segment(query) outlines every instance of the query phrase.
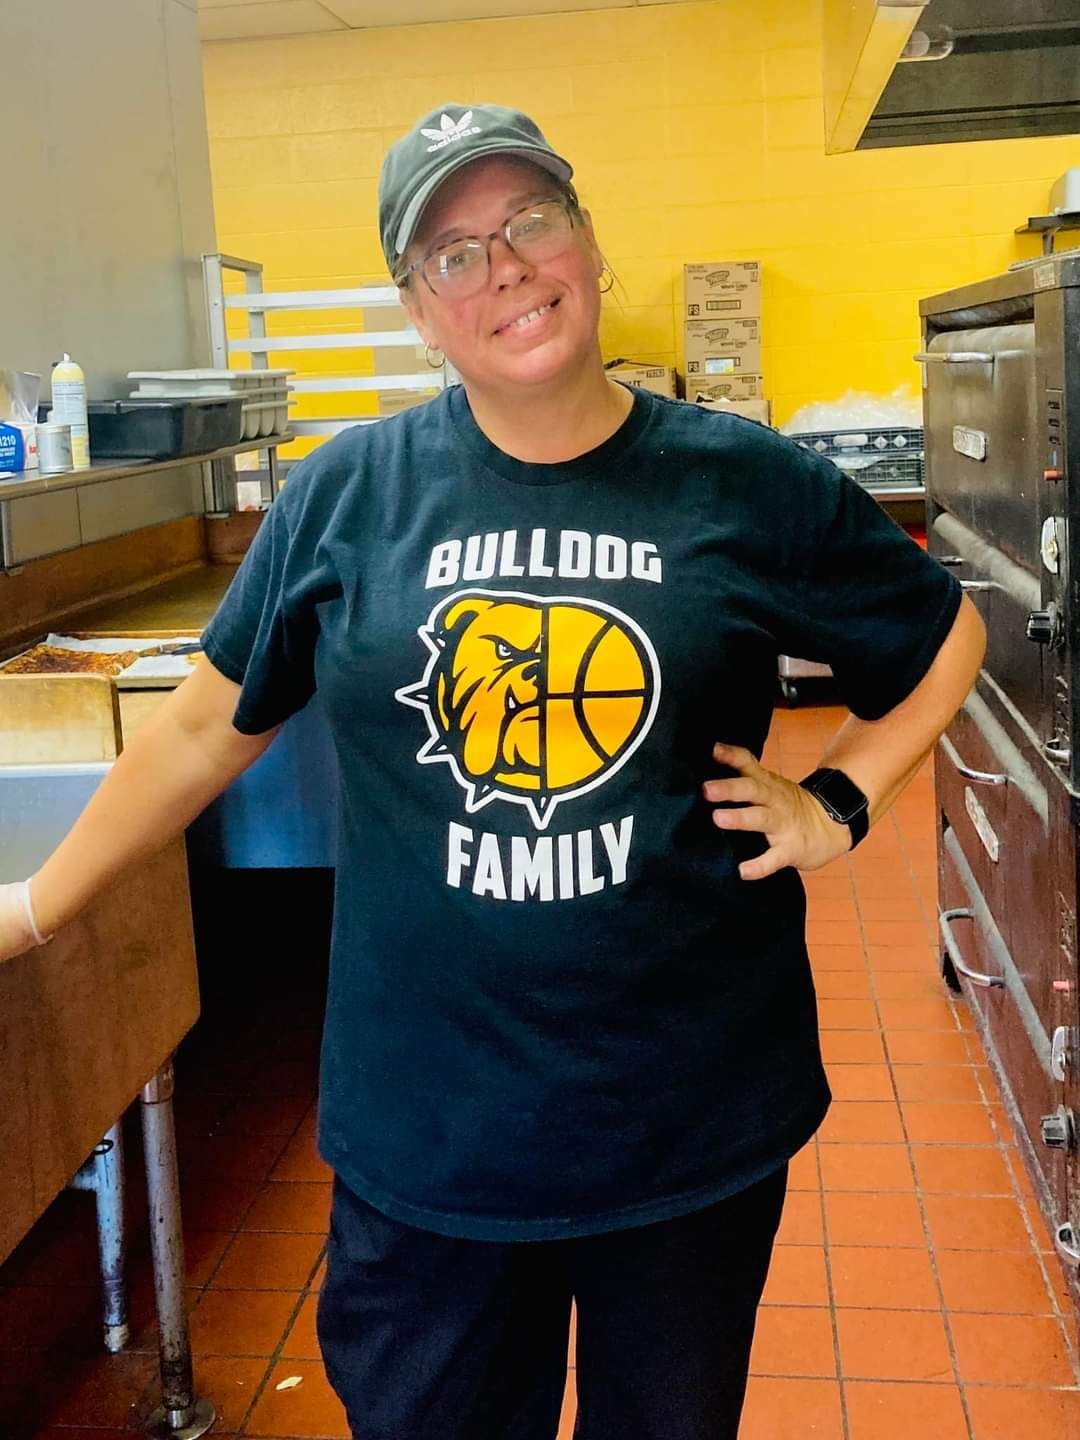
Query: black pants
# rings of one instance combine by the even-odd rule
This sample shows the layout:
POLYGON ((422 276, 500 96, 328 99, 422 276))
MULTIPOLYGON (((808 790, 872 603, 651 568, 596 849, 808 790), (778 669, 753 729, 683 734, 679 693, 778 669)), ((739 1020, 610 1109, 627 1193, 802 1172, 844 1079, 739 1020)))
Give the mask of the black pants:
POLYGON ((787 1174, 785 1167, 742 1192, 686 1217, 621 1231, 560 1241, 493 1243, 448 1238, 391 1221, 358 1198, 339 1180, 335 1183, 327 1273, 319 1304, 318 1328, 327 1374, 344 1405, 356 1440, 555 1440, 566 1379, 571 1300, 577 1301, 576 1376, 579 1406, 575 1440, 737 1440, 755 1320, 783 1204, 787 1174))

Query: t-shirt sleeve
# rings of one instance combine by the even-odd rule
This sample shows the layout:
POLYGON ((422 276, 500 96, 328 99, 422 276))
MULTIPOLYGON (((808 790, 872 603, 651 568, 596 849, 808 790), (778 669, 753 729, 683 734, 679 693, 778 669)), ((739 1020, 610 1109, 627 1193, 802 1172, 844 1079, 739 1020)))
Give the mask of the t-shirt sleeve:
POLYGON ((863 720, 879 719, 908 696, 924 677, 953 624, 963 595, 957 580, 890 519, 874 498, 827 460, 785 442, 800 500, 788 513, 790 563, 779 585, 774 631, 781 653, 830 665, 846 705, 863 720))
POLYGON ((231 585, 202 637, 205 655, 219 671, 242 687, 233 723, 244 734, 260 734, 277 726, 307 703, 315 689, 314 661, 318 627, 312 560, 305 552, 294 507, 285 500, 289 490, 301 482, 291 476, 285 491, 269 509, 231 585))

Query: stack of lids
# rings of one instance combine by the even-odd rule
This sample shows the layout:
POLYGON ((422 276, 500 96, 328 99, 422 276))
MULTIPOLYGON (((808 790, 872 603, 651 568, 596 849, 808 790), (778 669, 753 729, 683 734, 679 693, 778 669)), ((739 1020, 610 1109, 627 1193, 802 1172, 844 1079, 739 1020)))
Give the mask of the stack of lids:
POLYGON ((287 379, 295 372, 289 369, 255 369, 248 371, 207 368, 150 372, 129 372, 128 379, 138 384, 131 394, 132 399, 188 399, 212 397, 239 397, 241 401, 242 423, 241 438, 245 440, 285 434, 287 430, 290 386, 287 379))

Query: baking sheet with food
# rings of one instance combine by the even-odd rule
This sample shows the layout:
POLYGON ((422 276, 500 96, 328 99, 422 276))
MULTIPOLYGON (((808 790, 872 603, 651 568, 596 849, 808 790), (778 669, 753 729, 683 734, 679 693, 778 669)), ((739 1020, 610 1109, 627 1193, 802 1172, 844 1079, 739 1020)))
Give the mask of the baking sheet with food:
POLYGON ((113 677, 119 689, 174 686, 189 675, 202 648, 199 634, 139 635, 91 635, 50 633, 44 641, 0 665, 0 675, 24 674, 91 673, 113 677))

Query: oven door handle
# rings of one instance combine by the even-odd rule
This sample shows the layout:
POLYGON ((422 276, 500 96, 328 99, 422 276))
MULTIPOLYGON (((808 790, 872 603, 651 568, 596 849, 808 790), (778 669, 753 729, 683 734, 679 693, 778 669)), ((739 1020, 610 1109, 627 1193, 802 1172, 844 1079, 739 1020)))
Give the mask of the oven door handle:
POLYGON ((1007 784, 1010 777, 1004 773, 981 772, 972 768, 963 763, 957 750, 947 735, 941 735, 940 743, 954 766, 960 774, 973 783, 990 786, 1003 786, 1007 784))
MULTIPOLYGON (((1067 1080, 1071 1062, 1070 1027, 1062 1025, 1056 1028, 1051 1039, 1050 1070, 1053 1079, 1063 1082, 1067 1080)), ((1063 983, 1068 987, 1068 981, 1055 983, 1063 983)))
POLYGON ((978 592, 989 591, 998 588, 996 582, 988 580, 959 579, 959 584, 962 590, 966 591, 978 592))
POLYGON ((1080 1267, 1080 1237, 1070 1223, 1055 1226, 1054 1233, 1054 1243, 1059 1255, 1065 1260, 1080 1267))
POLYGON ((964 961, 951 927, 954 920, 961 919, 976 919, 973 909, 960 907, 941 911, 939 915, 939 924, 944 943, 950 960, 958 973, 975 985, 984 988, 1004 988, 1005 982, 1001 977, 987 975, 971 970, 964 961))
POLYGON ((955 352, 920 352, 913 356, 914 360, 919 363, 963 364, 971 363, 986 364, 993 365, 996 357, 992 352, 970 351, 959 351, 955 352))

